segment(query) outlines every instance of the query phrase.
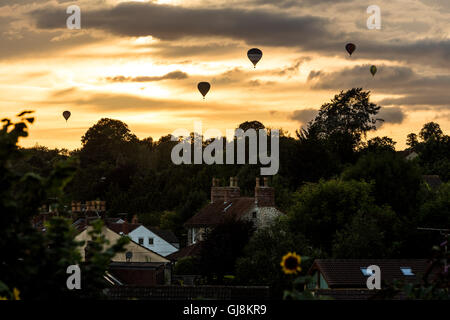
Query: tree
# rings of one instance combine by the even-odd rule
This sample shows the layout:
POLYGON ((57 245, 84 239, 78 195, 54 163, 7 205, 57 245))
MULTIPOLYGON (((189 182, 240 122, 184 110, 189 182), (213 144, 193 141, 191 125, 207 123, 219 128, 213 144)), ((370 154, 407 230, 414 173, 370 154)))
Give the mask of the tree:
POLYGON ((425 123, 419 134, 420 138, 425 142, 430 140, 431 139, 438 140, 442 137, 443 133, 441 129, 439 124, 434 122, 425 123))
MULTIPOLYGON (((271 292, 272 298, 279 299, 282 297, 283 291, 291 281, 290 277, 281 272, 280 262, 283 256, 288 252, 295 252, 318 258, 322 256, 321 252, 312 248, 307 240, 302 234, 292 232, 289 227, 288 220, 283 218, 273 222, 271 225, 266 228, 256 231, 245 248, 242 255, 236 262, 236 278, 238 283, 244 285, 267 285, 271 287, 271 292)), ((311 264, 303 266, 303 273, 306 272, 311 264)))
POLYGON ((330 103, 323 104, 320 109, 318 114, 314 120, 309 123, 306 130, 308 134, 326 141, 329 148, 344 162, 352 161, 354 151, 360 144, 362 137, 365 137, 368 131, 376 129, 376 122, 380 120, 375 118, 381 107, 369 101, 370 92, 361 90, 363 88, 352 88, 335 96, 330 103))
POLYGON ((247 121, 239 125, 238 128, 244 130, 242 131, 246 131, 249 129, 253 129, 257 131, 261 129, 265 129, 265 127, 261 122, 254 120, 256 121, 247 121))
POLYGON ((206 235, 206 239, 202 243, 200 254, 200 262, 202 274, 207 277, 209 283, 213 282, 222 283, 224 275, 235 275, 235 264, 237 259, 241 254, 243 249, 248 242, 254 230, 253 222, 237 220, 233 218, 229 218, 213 229, 210 233, 206 235))
POLYGON ((450 181, 450 136, 444 135, 438 123, 430 122, 424 125, 420 132, 421 142, 417 142, 417 136, 412 133, 408 135, 408 143, 413 149, 413 150, 419 154, 418 162, 422 169, 423 174, 434 175, 439 175, 442 180, 446 181, 450 181))
POLYGON ((174 274, 179 275, 196 275, 200 269, 201 268, 198 257, 193 256, 190 256, 182 258, 176 262, 174 269, 174 274))
POLYGON ((425 227, 436 228, 450 228, 450 183, 446 183, 441 185, 436 194, 433 194, 431 199, 425 202, 421 207, 420 212, 420 216, 418 220, 418 225, 425 227))
POLYGON ((411 133, 407 135, 407 139, 406 143, 410 148, 415 149, 419 142, 418 139, 417 134, 413 133, 411 133))
POLYGON ((404 217, 413 215, 418 205, 421 186, 421 177, 420 170, 414 162, 405 161, 399 156, 392 152, 383 152, 381 153, 370 153, 362 156, 355 165, 347 168, 342 174, 342 179, 346 181, 355 180, 368 182, 373 181, 374 183, 373 190, 377 205, 382 205, 386 204, 391 206, 395 212, 404 217))
POLYGON ((385 236, 383 230, 378 226, 376 218, 371 215, 358 213, 354 216, 349 225, 346 226, 343 230, 339 230, 336 232, 336 236, 333 242, 333 258, 345 259, 380 258, 384 258, 389 257, 389 253, 390 247, 386 246, 385 236))
POLYGON ((86 133, 81 137, 82 147, 80 155, 83 166, 104 161, 113 164, 121 165, 123 163, 125 156, 131 154, 133 144, 137 145, 138 140, 136 136, 130 132, 127 125, 121 121, 106 118, 102 118, 95 125, 88 129, 86 133))
POLYGON ((380 137, 376 137, 369 140, 367 142, 364 147, 361 151, 364 153, 371 152, 377 153, 384 152, 395 152, 395 144, 397 143, 390 138, 386 136, 381 138, 380 137))
POLYGON ((372 211, 376 206, 373 198, 371 194, 372 187, 369 183, 365 182, 333 180, 307 184, 293 195, 294 203, 292 207, 288 210, 290 232, 303 234, 306 238, 310 240, 312 246, 325 252, 331 255, 332 243, 336 231, 340 230, 352 221, 353 217, 358 213, 367 213, 372 211))
MULTIPOLYGON (((45 178, 33 172, 17 172, 11 162, 21 158, 25 155, 18 147, 19 138, 28 136, 28 124, 34 123, 34 119, 28 115, 32 112, 23 112, 17 116, 21 119, 16 124, 7 119, 2 120, 3 126, 0 132, 0 213, 0 253, 0 275, 3 285, 0 290, 8 290, 15 288, 20 291, 20 297, 24 299, 55 299, 98 297, 104 288, 103 275, 112 256, 122 248, 125 239, 107 251, 102 250, 104 242, 101 236, 96 242, 98 250, 93 252, 94 260, 82 264, 79 249, 80 244, 74 240, 75 232, 69 220, 61 217, 53 218, 45 226, 47 231, 43 233, 32 226, 31 220, 39 214, 39 208, 51 197, 63 198, 63 190, 73 175, 75 168, 74 163, 70 161, 58 162, 45 178), (75 264, 82 265, 82 274, 87 281, 80 292, 68 290, 66 284, 67 275, 66 270, 68 266, 75 264)), ((59 202, 58 207, 60 212, 64 210, 59 202)))

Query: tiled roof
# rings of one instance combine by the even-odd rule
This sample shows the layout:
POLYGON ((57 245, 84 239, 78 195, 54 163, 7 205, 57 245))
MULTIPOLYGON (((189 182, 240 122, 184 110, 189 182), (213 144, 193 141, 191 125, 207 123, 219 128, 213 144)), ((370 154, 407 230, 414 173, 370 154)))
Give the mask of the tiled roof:
POLYGON ((188 220, 185 224, 186 227, 204 226, 215 226, 223 222, 224 218, 234 216, 237 220, 245 214, 255 206, 255 198, 240 197, 224 203, 220 202, 211 203, 204 207, 196 214, 188 220))
POLYGON ((201 242, 198 242, 198 243, 191 245, 181 249, 178 251, 166 256, 166 258, 172 261, 176 261, 182 258, 192 256, 197 256, 200 254, 201 246, 201 242))
POLYGON ((308 272, 311 275, 315 270, 319 269, 328 284, 329 288, 366 288, 367 276, 363 275, 361 268, 366 268, 371 265, 376 265, 380 267, 381 273, 381 281, 391 282, 395 279, 399 279, 415 280, 417 275, 425 273, 429 265, 427 259, 340 259, 316 259, 308 272), (413 276, 404 276, 400 268, 403 267, 412 268, 413 276))
POLYGON ((169 243, 179 243, 179 241, 175 234, 170 230, 162 230, 158 228, 154 227, 147 227, 147 229, 148 229, 157 235, 161 238, 169 243))
POLYGON ((122 232, 123 232, 123 234, 127 235, 131 232, 137 228, 141 226, 141 224, 121 223, 106 223, 106 226, 110 229, 119 234, 122 232))
POLYGON ((110 269, 121 268, 143 269, 151 269, 158 268, 166 264, 163 262, 112 262, 108 265, 110 269))

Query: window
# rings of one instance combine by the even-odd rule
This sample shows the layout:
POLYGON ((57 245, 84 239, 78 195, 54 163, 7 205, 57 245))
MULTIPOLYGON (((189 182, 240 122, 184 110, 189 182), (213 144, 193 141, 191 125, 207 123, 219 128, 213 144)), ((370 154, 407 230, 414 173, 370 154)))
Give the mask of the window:
POLYGON ((138 241, 139 245, 143 245, 144 241, 144 238, 138 238, 138 241))
POLYGON ((403 275, 408 276, 414 276, 415 274, 413 273, 411 268, 409 267, 402 267, 400 268, 403 275))
POLYGON ((369 272, 368 268, 365 268, 361 267, 360 269, 364 276, 369 276, 373 274, 373 272, 369 272))
POLYGON ((255 219, 257 218, 257 212, 256 211, 252 213, 252 218, 255 219))
POLYGON ((191 237, 191 244, 195 244, 196 242, 196 229, 194 228, 192 228, 191 235, 192 239, 191 237))
POLYGON ((152 238, 148 238, 148 243, 149 245, 153 245, 154 243, 154 239, 152 238))

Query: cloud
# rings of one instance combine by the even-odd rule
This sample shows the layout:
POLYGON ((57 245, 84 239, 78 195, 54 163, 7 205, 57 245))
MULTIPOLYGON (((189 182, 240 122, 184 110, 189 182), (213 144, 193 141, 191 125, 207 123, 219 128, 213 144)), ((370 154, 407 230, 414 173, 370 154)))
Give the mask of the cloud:
POLYGON ((414 105, 433 106, 435 109, 448 108, 448 101, 450 101, 450 94, 448 90, 450 86, 450 75, 424 75, 417 73, 410 67, 379 65, 377 75, 373 78, 369 72, 370 65, 362 65, 351 68, 346 68, 336 72, 328 73, 312 71, 314 74, 308 77, 311 88, 318 90, 344 90, 357 87, 369 88, 373 93, 389 95, 394 95, 394 97, 385 98, 377 103, 384 105, 410 106, 414 105))
MULTIPOLYGON (((101 10, 86 11, 83 15, 83 28, 94 28, 104 30, 117 35, 134 37, 147 36, 152 36, 162 40, 178 40, 188 37, 221 37, 241 40, 258 45, 296 47, 300 39, 303 46, 313 43, 326 43, 325 39, 331 39, 331 26, 329 20, 321 17, 307 16, 296 16, 264 10, 240 10, 229 8, 191 8, 169 5, 160 5, 152 3, 129 2, 101 10)), ((65 16, 63 8, 49 7, 33 11, 31 15, 35 20, 38 27, 44 29, 50 29, 65 28, 65 16)))
POLYGON ((381 119, 385 120, 383 122, 379 122, 379 127, 380 127, 384 124, 401 124, 405 120, 406 116, 402 109, 400 107, 384 108, 385 107, 381 108, 377 116, 376 117, 377 119, 381 119))
POLYGON ((179 80, 186 79, 189 77, 187 73, 180 71, 174 71, 161 76, 150 76, 128 77, 122 76, 108 77, 104 79, 108 81, 111 82, 150 82, 166 80, 179 80))
POLYGON ((289 77, 297 75, 302 64, 306 62, 311 60, 311 58, 309 57, 301 57, 303 58, 296 59, 291 66, 286 67, 280 70, 276 70, 271 73, 278 76, 285 76, 289 77))
POLYGON ((318 110, 310 108, 310 109, 295 110, 290 116, 290 119, 293 120, 297 121, 303 124, 307 124, 308 122, 312 120, 317 116, 318 112, 318 110))
MULTIPOLYGON (((173 100, 163 99, 151 98, 129 94, 102 92, 90 93, 74 88, 69 88, 52 92, 48 98, 36 103, 44 106, 53 105, 65 105, 79 110, 83 108, 87 111, 102 112, 106 113, 113 112, 138 112, 142 111, 151 112, 181 112, 179 111, 191 112, 200 111, 202 114, 205 113, 205 105, 201 99, 197 102, 171 99, 173 100)), ((235 108, 240 110, 240 106, 235 106, 223 103, 214 103, 214 109, 208 109, 208 115, 214 116, 218 112, 224 112, 229 111, 235 108)))
POLYGON ((352 2, 354 0, 304 0, 300 1, 296 0, 250 0, 246 1, 250 4, 261 5, 269 5, 281 8, 288 9, 295 7, 315 6, 324 5, 331 6, 340 3, 352 2))
MULTIPOLYGON (((367 30, 354 31, 337 22, 331 14, 329 18, 319 16, 305 15, 294 15, 285 11, 256 9, 250 5, 248 9, 224 7, 205 8, 155 4, 151 2, 125 2, 113 7, 83 11, 83 28, 103 30, 124 37, 136 37, 151 36, 166 42, 184 39, 203 38, 224 38, 243 41, 249 45, 274 47, 278 46, 300 48, 305 52, 314 52, 329 56, 343 55, 345 39, 352 39, 358 46, 354 59, 380 59, 413 63, 419 65, 428 65, 448 69, 448 61, 450 57, 450 40, 445 38, 423 38, 416 40, 409 38, 400 39, 393 37, 376 40, 367 36, 367 30)), ((52 6, 35 10, 30 13, 38 28, 47 29, 64 29, 66 16, 63 9, 52 6)), ((187 48, 193 53, 199 53, 215 49, 212 47, 199 45, 187 48)), ((182 50, 170 51, 169 45, 168 54, 183 54, 182 50)), ((280 6, 293 4, 293 1, 282 1, 280 6)), ((328 5, 336 1, 325 0, 319 2, 328 5)), ((303 5, 311 5, 318 1, 306 1, 303 5)), ((259 0, 260 3, 276 3, 259 0)))
MULTIPOLYGON (((406 116, 402 109, 399 107, 394 107, 390 108, 381 108, 379 112, 375 118, 385 120, 377 122, 377 128, 379 128, 386 124, 401 124, 405 120, 406 116)), ((296 121, 304 125, 308 124, 311 121, 315 119, 318 114, 319 110, 310 108, 305 109, 296 110, 289 115, 289 119, 296 121)))

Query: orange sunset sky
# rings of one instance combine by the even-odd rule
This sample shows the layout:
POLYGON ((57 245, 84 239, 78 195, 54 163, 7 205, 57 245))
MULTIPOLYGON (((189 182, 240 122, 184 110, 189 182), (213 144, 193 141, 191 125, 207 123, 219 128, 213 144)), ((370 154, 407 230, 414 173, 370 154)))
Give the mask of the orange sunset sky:
POLYGON ((425 122, 436 121, 447 135, 450 129, 450 1, 446 0, 238 0, 129 1, 119 0, 0 0, 0 109, 2 118, 12 118, 22 110, 34 110, 36 119, 29 138, 22 140, 22 146, 42 146, 74 149, 81 146, 80 138, 88 128, 104 117, 123 120, 139 138, 152 137, 156 139, 179 128, 193 129, 194 121, 203 121, 203 129, 216 128, 224 132, 247 120, 258 120, 270 127, 280 127, 294 134, 296 130, 313 118, 317 109, 341 90, 358 87, 370 90, 372 101, 382 106, 380 116, 386 122, 368 137, 389 135, 397 142, 397 149, 404 149, 407 133, 419 131, 425 122), (81 8, 81 30, 70 30, 66 28, 67 7, 74 4, 81 8), (365 24, 368 18, 367 7, 374 4, 381 8, 382 30, 369 30, 365 24), (246 55, 253 46, 263 50, 263 57, 255 70, 246 55), (204 102, 197 88, 199 81, 209 81, 212 87, 204 102), (355 52, 350 58, 344 48, 349 41, 358 45, 355 52), (66 109, 73 114, 67 123, 61 115, 66 109), (376 65, 379 71, 374 78, 369 71, 370 65, 376 65))

